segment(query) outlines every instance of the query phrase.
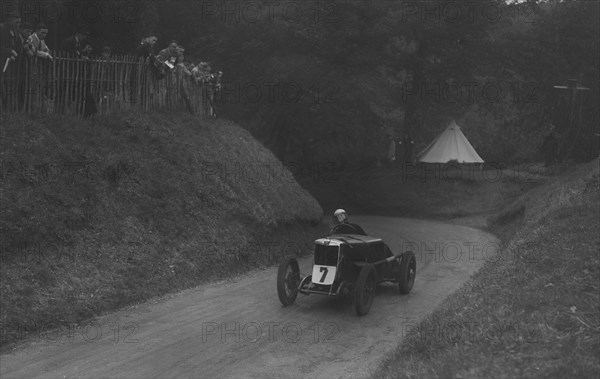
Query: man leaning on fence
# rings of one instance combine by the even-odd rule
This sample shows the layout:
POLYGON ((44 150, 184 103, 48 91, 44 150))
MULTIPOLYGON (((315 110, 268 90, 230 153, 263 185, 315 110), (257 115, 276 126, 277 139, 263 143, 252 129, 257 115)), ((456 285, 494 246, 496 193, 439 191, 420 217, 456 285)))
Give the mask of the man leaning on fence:
POLYGON ((147 58, 152 55, 154 55, 154 46, 158 40, 153 34, 147 34, 142 38, 141 42, 129 55, 136 56, 143 58, 147 58))
POLYGON ((2 72, 5 72, 9 64, 16 60, 21 47, 20 42, 19 30, 21 22, 20 16, 16 13, 8 14, 5 22, 0 25, 1 50, 0 57, 2 60, 2 72))
POLYGON ((80 57, 85 46, 84 42, 89 34, 87 30, 83 28, 78 28, 76 33, 72 36, 67 38, 62 42, 61 46, 61 50, 72 55, 76 57, 80 57))
POLYGON ((148 32, 142 39, 140 43, 135 49, 130 52, 130 55, 143 59, 142 68, 138 65, 134 66, 130 80, 129 102, 132 104, 136 104, 140 105, 144 108, 147 104, 149 99, 147 98, 148 84, 147 72, 148 74, 148 67, 156 79, 160 79, 164 77, 164 68, 162 62, 159 62, 154 55, 154 47, 158 39, 154 34, 148 32), (139 69, 145 70, 140 73, 139 69))
POLYGON ((32 56, 36 56, 39 58, 52 60, 53 58, 51 54, 50 55, 50 50, 45 41, 46 37, 48 33, 48 27, 43 23, 39 23, 36 27, 34 32, 29 38, 28 42, 32 48, 28 53, 32 56))
POLYGON ((0 78, 0 88, 2 100, 2 106, 5 110, 8 106, 9 98, 15 91, 16 78, 9 70, 9 66, 14 65, 18 57, 18 53, 22 48, 19 31, 21 20, 20 15, 14 11, 7 14, 5 22, 0 25, 0 43, 1 47, 0 54, 0 60, 2 67, 0 78))
POLYGON ((172 40, 167 48, 161 50, 158 54, 158 59, 168 65, 171 70, 174 66, 176 59, 180 52, 180 48, 176 40, 172 40))

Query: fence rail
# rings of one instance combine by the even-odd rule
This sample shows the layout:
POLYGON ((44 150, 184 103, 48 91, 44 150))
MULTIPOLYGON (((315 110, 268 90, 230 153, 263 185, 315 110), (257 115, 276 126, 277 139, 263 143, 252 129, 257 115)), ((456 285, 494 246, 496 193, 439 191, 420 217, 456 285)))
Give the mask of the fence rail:
POLYGON ((11 113, 66 114, 84 117, 95 113, 106 114, 121 110, 132 109, 146 110, 159 108, 186 111, 199 114, 213 114, 208 98, 209 92, 207 85, 196 83, 178 67, 168 70, 165 78, 158 80, 150 69, 148 61, 134 56, 115 56, 108 59, 82 59, 62 54, 55 56, 53 60, 35 57, 25 57, 9 63, 5 72, 0 73, 2 105, 2 111, 11 113))

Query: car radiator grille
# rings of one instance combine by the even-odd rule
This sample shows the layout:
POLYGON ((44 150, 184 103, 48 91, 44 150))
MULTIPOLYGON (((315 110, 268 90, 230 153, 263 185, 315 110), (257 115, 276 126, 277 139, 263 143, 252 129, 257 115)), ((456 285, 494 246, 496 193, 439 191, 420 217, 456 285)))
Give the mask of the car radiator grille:
POLYGON ((317 244, 315 247, 314 260, 315 265, 337 266, 338 261, 338 257, 339 247, 337 246, 326 246, 317 244))

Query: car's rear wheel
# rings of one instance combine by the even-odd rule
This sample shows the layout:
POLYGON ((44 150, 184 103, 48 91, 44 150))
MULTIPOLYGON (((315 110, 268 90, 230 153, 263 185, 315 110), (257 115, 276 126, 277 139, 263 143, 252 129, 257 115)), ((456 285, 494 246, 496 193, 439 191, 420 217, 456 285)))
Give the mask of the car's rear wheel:
POLYGON ((399 290, 401 294, 408 294, 411 290, 414 284, 415 279, 416 275, 416 259, 414 253, 410 252, 404 252, 400 266, 399 275, 399 290))
POLYGON ((279 266, 277 280, 277 290, 279 299, 284 306, 287 306, 293 304, 298 294, 298 288, 300 281, 300 275, 298 261, 294 258, 288 258, 281 262, 279 266))
POLYGON ((354 305, 356 313, 360 316, 364 315, 368 313, 372 304, 375 295, 376 285, 375 271, 373 265, 368 265, 362 267, 359 273, 354 292, 354 305))

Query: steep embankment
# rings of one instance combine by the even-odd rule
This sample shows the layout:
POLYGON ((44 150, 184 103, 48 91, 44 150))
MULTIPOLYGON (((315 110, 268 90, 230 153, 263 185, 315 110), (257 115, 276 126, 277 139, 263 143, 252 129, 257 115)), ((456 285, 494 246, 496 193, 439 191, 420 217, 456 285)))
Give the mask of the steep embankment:
POLYGON ((568 168, 568 172, 556 175, 517 199, 501 213, 489 219, 491 231, 503 237, 502 250, 488 251, 483 268, 456 294, 448 298, 438 310, 408 332, 406 340, 386 361, 373 377, 459 377, 463 378, 500 377, 561 377, 596 378, 600 372, 598 359, 600 318, 599 294, 600 268, 599 250, 600 208, 599 168, 597 160, 588 164, 568 168))
POLYGON ((322 211, 317 202, 297 184, 288 170, 245 130, 228 121, 205 120, 189 115, 152 112, 148 113, 126 113, 109 117, 99 117, 84 121, 53 116, 41 117, 2 116, 1 131, 2 260, 0 289, 1 301, 2 344, 13 342, 28 332, 77 322, 117 307, 273 262, 287 250, 300 248, 292 242, 306 241, 317 235, 322 211))

